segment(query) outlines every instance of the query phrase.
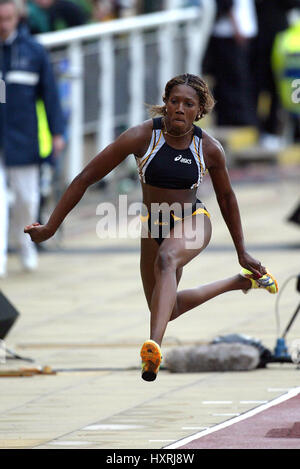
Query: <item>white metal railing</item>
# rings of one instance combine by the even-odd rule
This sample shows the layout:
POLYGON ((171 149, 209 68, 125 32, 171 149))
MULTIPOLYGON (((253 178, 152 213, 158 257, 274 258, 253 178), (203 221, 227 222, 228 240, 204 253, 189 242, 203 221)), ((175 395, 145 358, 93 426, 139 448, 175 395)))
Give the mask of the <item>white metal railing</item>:
MULTIPOLYGON (((94 40, 99 41, 99 67, 101 71, 96 96, 101 103, 98 119, 97 140, 97 147, 100 151, 114 139, 114 84, 115 68, 114 42, 116 35, 129 34, 129 100, 128 104, 129 114, 128 127, 143 121, 144 109, 145 51, 143 34, 147 31, 155 31, 158 37, 159 61, 156 65, 158 72, 159 95, 157 103, 161 103, 161 96, 166 82, 178 71, 174 69, 174 61, 176 54, 174 43, 179 25, 183 27, 183 32, 186 42, 185 70, 181 70, 180 74, 186 72, 200 74, 203 57, 212 27, 215 15, 215 0, 202 0, 202 8, 185 8, 121 19, 108 22, 94 24, 71 28, 66 30, 39 35, 37 39, 49 50, 59 47, 66 47, 70 65, 72 82, 70 99, 72 107, 70 117, 69 140, 69 151, 66 168, 66 179, 68 183, 81 171, 83 164, 84 124, 83 120, 84 98, 84 80, 83 45, 88 41, 94 40)), ((122 76, 119 84, 122 86, 122 76)))

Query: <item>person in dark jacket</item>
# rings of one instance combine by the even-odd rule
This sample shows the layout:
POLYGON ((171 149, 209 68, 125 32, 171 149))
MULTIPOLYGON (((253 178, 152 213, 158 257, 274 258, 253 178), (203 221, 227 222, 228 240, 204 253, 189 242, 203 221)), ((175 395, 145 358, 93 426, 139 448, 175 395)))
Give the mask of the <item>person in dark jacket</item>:
POLYGON ((253 77, 251 65, 252 48, 257 34, 257 21, 254 0, 216 0, 217 14, 215 24, 212 33, 206 59, 205 67, 209 68, 208 72, 212 74, 215 80, 214 95, 217 103, 215 108, 216 116, 216 122, 218 126, 257 126, 255 102, 254 104, 253 77))
POLYGON ((20 246, 21 261, 25 270, 34 270, 37 266, 37 252, 29 237, 24 237, 23 232, 24 222, 37 215, 40 197, 39 190, 39 176, 40 152, 38 135, 37 106, 38 100, 42 100, 46 110, 48 123, 52 137, 53 153, 57 154, 61 152, 64 146, 64 122, 53 72, 45 49, 30 36, 23 27, 18 31, 18 9, 14 0, 0 0, 0 75, 5 84, 6 102, 0 105, 0 276, 5 275, 7 257, 8 207, 9 203, 8 198, 7 183, 14 195, 14 203, 12 209, 11 219, 14 224, 14 231, 20 246))
POLYGON ((35 34, 65 29, 70 27, 79 26, 87 23, 88 17, 86 13, 82 8, 71 1, 65 0, 32 0, 28 2, 28 22, 31 33, 35 34))

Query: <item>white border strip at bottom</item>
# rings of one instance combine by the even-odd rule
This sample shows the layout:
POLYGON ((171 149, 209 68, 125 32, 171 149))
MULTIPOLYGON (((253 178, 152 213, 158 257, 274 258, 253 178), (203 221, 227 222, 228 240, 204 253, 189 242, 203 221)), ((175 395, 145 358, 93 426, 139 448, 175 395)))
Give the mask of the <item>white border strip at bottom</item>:
POLYGON ((187 444, 196 439, 199 439, 207 435, 225 428, 242 421, 255 415, 265 410, 281 403, 293 397, 294 397, 300 393, 300 387, 292 389, 285 394, 251 410, 231 419, 207 429, 180 440, 168 446, 164 447, 164 449, 176 449, 181 447, 187 444))

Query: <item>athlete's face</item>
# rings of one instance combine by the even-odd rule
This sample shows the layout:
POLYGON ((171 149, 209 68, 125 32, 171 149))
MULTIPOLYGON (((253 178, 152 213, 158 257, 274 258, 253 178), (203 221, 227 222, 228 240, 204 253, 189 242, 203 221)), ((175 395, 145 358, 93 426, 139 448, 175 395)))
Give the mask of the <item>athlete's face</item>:
POLYGON ((166 105, 166 119, 168 127, 168 130, 172 130, 182 133, 185 131, 190 129, 197 116, 201 111, 198 96, 195 90, 191 87, 187 85, 177 85, 172 88, 169 97, 165 103, 166 105))
POLYGON ((1 5, 0 6, 0 37, 2 40, 6 40, 10 35, 17 27, 18 21, 18 14, 17 9, 15 5, 11 3, 5 3, 1 5))

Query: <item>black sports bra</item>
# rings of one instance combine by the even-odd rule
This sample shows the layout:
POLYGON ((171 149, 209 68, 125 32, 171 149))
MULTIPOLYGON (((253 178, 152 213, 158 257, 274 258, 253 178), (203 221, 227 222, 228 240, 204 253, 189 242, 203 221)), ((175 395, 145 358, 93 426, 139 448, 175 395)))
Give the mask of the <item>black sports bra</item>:
POLYGON ((163 188, 178 189, 192 189, 198 187, 202 180, 205 172, 205 165, 202 148, 202 129, 194 125, 194 133, 191 144, 187 149, 181 150, 174 149, 167 144, 164 138, 162 128, 162 118, 154 118, 152 136, 150 144, 144 156, 140 158, 135 157, 138 165, 138 170, 141 180, 147 184, 163 188))

